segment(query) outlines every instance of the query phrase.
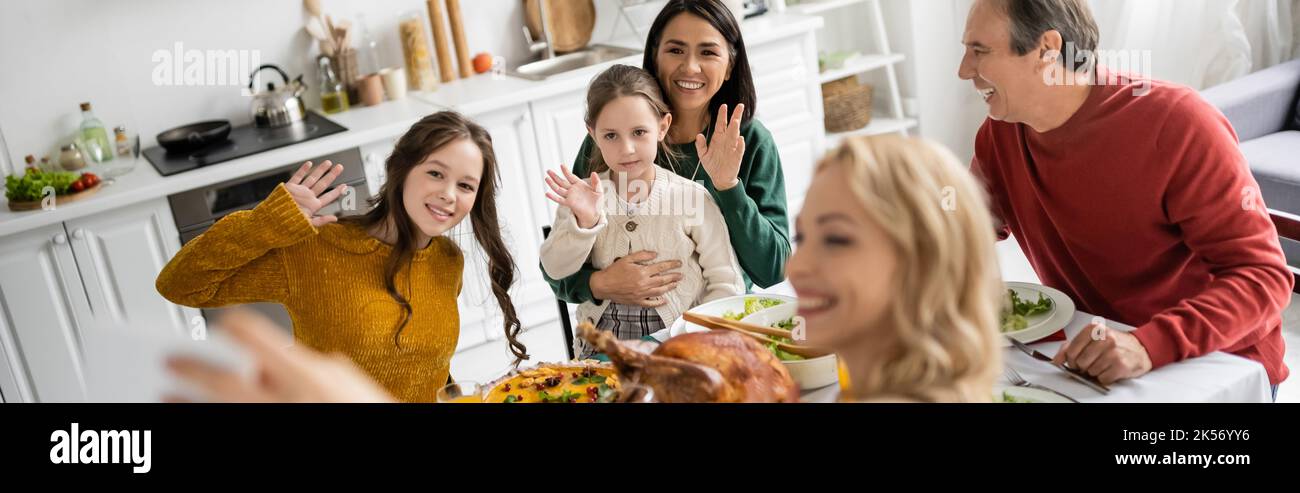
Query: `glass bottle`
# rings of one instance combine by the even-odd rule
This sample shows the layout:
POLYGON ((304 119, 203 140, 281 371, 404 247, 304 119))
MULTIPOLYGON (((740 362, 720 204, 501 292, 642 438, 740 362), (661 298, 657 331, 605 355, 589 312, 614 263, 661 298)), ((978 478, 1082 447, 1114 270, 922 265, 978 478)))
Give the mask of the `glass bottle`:
POLYGON ((91 110, 91 103, 83 102, 80 106, 82 113, 82 122, 80 126, 80 138, 90 156, 85 156, 96 162, 112 161, 114 152, 109 140, 107 130, 101 121, 95 117, 91 110))
POLYGON ((322 109, 328 114, 333 114, 349 110, 347 88, 335 74, 329 57, 321 56, 318 60, 319 68, 321 99, 322 109))
POLYGON ((114 128, 116 155, 119 157, 131 157, 132 151, 126 130, 124 125, 120 125, 114 128))

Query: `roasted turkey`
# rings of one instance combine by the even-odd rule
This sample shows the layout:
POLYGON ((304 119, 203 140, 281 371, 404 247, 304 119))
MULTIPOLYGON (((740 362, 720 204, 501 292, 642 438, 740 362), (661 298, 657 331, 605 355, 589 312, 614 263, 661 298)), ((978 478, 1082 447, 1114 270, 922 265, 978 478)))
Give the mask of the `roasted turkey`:
POLYGON ((768 350, 752 339, 731 331, 715 331, 683 334, 666 341, 649 354, 635 350, 608 332, 598 330, 587 321, 578 325, 578 335, 607 355, 625 381, 638 382, 653 388, 657 402, 676 403, 798 402, 799 389, 782 363, 768 350))

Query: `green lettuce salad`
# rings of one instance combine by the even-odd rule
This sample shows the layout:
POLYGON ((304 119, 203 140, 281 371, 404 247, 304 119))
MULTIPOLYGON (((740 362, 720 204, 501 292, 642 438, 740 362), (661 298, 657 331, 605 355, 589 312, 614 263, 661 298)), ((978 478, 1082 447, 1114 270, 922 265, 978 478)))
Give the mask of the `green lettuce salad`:
POLYGON ((72 172, 45 172, 30 168, 24 173, 6 176, 6 198, 11 201, 18 202, 25 202, 38 201, 44 198, 43 192, 46 186, 52 187, 57 195, 65 195, 73 183, 77 181, 80 175, 72 172))
POLYGON ((731 311, 724 312, 722 316, 725 318, 738 321, 760 310, 774 306, 779 305, 785 302, 778 299, 751 297, 744 300, 744 308, 743 312, 738 313, 731 311))
POLYGON ((1052 309, 1053 301, 1039 292, 1037 301, 1022 300, 1016 291, 1008 289, 1006 302, 1001 313, 1001 332, 1012 332, 1022 330, 1028 327, 1028 317, 1039 314, 1048 312, 1052 309))

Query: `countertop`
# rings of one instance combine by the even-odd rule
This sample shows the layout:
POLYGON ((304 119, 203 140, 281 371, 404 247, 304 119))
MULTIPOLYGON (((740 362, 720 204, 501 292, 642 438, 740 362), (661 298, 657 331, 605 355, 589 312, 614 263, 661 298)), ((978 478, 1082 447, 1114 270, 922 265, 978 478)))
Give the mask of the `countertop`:
MULTIPOLYGON (((442 84, 433 92, 410 92, 406 98, 370 107, 359 107, 327 117, 348 129, 344 132, 167 177, 160 176, 148 161, 141 157, 132 172, 119 178, 113 185, 102 188, 95 196, 46 211, 13 212, 0 205, 0 236, 6 236, 122 207, 167 197, 173 194, 277 168, 314 157, 397 137, 418 119, 434 112, 449 109, 473 116, 585 88, 593 76, 609 66, 619 63, 640 66, 642 55, 638 54, 555 76, 543 81, 533 81, 506 76, 496 77, 486 74, 442 84)), ((756 45, 823 27, 822 17, 790 14, 769 14, 745 21, 742 25, 747 45, 756 45)), ((620 39, 604 44, 641 48, 642 40, 620 39)))

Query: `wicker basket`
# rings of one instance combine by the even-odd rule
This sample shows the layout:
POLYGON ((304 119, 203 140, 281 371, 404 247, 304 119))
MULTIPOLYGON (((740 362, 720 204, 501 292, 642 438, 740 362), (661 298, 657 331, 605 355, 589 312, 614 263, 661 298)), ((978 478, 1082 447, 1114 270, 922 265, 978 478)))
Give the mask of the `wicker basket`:
POLYGON ((824 110, 824 121, 826 132, 843 132, 860 129, 869 124, 872 116, 872 98, 873 90, 872 86, 859 83, 856 76, 851 76, 822 84, 822 91, 824 110))

